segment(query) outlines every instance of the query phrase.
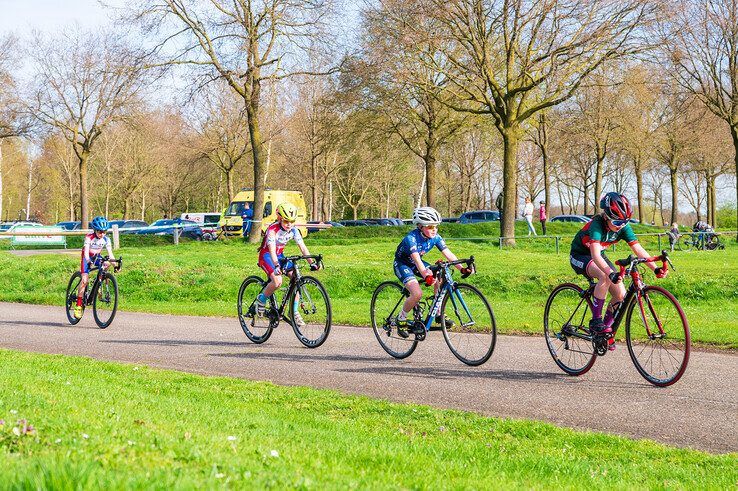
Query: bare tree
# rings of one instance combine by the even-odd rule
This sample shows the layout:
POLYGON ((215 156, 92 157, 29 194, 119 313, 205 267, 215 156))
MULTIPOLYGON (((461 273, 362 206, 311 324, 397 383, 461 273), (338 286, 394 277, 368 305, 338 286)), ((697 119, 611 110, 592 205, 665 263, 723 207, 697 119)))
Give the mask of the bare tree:
MULTIPOLYGON (((260 1, 242 0, 201 2, 196 0, 141 0, 134 18, 143 22, 148 31, 162 34, 159 54, 169 49, 174 51, 166 55, 168 64, 181 64, 205 70, 198 81, 200 85, 222 78, 243 101, 247 117, 253 164, 254 210, 262 210, 264 206, 264 192, 266 179, 264 141, 260 124, 260 109, 263 85, 266 81, 279 79, 302 72, 296 65, 298 52, 306 53, 312 46, 311 41, 325 29, 324 18, 328 11, 328 0, 280 0, 260 1)), ((257 241, 262 227, 252 227, 248 240, 257 241)))
MULTIPOLYGON (((571 98, 588 75, 610 60, 625 56, 641 49, 643 43, 637 29, 651 18, 654 8, 651 2, 640 0, 625 0, 618 2, 595 0, 584 2, 576 0, 422 0, 427 12, 443 25, 445 38, 440 46, 444 54, 443 61, 452 67, 436 64, 449 78, 449 90, 454 92, 458 101, 453 107, 458 110, 490 115, 503 139, 503 190, 505 203, 517 203, 517 154, 519 144, 524 135, 525 123, 540 111, 557 105, 571 98)), ((515 212, 514 207, 508 206, 504 209, 501 232, 509 244, 513 243, 515 212)))
POLYGON ((716 115, 728 124, 732 137, 734 152, 734 169, 736 173, 736 213, 738 219, 738 0, 680 0, 674 3, 673 15, 665 18, 660 26, 664 36, 662 45, 668 49, 674 69, 670 71, 683 88, 696 96, 716 115))
POLYGON ((78 160, 80 190, 81 220, 87 224, 89 217, 88 192, 88 164, 93 147, 102 133, 111 123, 123 119, 138 101, 138 97, 144 86, 143 69, 145 60, 116 36, 105 31, 87 32, 77 30, 68 32, 58 38, 53 38, 37 33, 30 49, 30 56, 34 59, 36 70, 34 78, 36 83, 31 110, 36 118, 46 125, 57 128, 72 147, 78 160))

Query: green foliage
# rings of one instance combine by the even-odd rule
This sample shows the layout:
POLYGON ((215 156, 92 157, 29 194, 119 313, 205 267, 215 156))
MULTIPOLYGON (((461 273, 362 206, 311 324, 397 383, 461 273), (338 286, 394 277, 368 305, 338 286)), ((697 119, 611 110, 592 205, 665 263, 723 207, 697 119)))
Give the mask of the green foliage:
POLYGON ((413 489, 532 488, 730 488, 738 481, 738 455, 711 455, 692 450, 670 448, 653 442, 561 428, 545 423, 484 417, 459 411, 433 409, 427 406, 398 404, 327 391, 216 377, 207 377, 74 357, 43 355, 2 350, 0 356, 0 417, 8 421, 23 418, 35 426, 34 433, 23 435, 20 445, 0 439, 0 480, 4 489, 172 489, 219 488, 413 489))
POLYGON ((729 205, 725 204, 717 210, 716 219, 717 227, 722 229, 735 230, 737 229, 736 216, 736 208, 729 205))

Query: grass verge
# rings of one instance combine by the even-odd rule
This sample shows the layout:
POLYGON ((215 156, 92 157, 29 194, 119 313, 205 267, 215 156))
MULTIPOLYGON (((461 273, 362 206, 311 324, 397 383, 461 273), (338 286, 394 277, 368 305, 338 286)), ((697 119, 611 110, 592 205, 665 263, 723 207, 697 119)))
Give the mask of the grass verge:
POLYGON ((420 489, 467 488, 648 488, 730 488, 738 481, 738 454, 714 456, 697 451, 670 448, 653 442, 559 428, 544 423, 483 417, 463 412, 385 402, 323 390, 279 387, 270 384, 216 377, 207 377, 57 355, 43 355, 1 350, 0 359, 0 455, 0 480, 7 489, 45 489, 298 488, 415 488, 420 489))

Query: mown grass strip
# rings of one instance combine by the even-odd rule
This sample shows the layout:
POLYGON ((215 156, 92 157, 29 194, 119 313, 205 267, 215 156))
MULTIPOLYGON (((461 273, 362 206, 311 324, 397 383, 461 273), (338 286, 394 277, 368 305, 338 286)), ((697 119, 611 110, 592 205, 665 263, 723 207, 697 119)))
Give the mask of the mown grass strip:
POLYGON ((208 377, 91 360, 85 358, 34 354, 0 350, 0 417, 5 421, 0 430, 0 482, 5 489, 83 489, 262 488, 360 488, 475 489, 631 487, 646 488, 730 488, 738 482, 738 454, 718 456, 608 435, 564 429, 536 422, 490 418, 463 412, 397 404, 323 390, 285 387, 220 377, 208 377), (26 433, 17 420, 24 420, 34 428, 26 433))

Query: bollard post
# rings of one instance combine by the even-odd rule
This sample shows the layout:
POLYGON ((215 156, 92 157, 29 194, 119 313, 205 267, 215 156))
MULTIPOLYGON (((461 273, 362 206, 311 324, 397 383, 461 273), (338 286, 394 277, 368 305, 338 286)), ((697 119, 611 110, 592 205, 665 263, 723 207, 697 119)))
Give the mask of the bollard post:
POLYGON ((555 236, 555 244, 556 254, 559 254, 559 241, 560 237, 559 236, 555 236))
POLYGON ((179 243, 180 228, 174 228, 173 235, 173 239, 174 245, 178 245, 179 243))
POLYGON ((657 249, 660 251, 662 246, 661 245, 661 235, 660 233, 657 235, 658 247, 657 249))
POLYGON ((503 246, 502 248, 503 242, 503 237, 499 237, 499 249, 502 250, 503 246))
POLYGON ((116 224, 115 223, 112 227, 113 243, 113 249, 116 250, 120 248, 119 229, 118 225, 116 224))

